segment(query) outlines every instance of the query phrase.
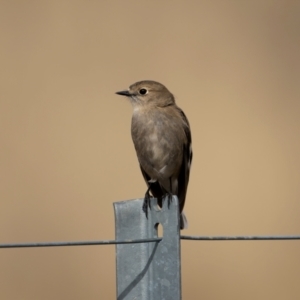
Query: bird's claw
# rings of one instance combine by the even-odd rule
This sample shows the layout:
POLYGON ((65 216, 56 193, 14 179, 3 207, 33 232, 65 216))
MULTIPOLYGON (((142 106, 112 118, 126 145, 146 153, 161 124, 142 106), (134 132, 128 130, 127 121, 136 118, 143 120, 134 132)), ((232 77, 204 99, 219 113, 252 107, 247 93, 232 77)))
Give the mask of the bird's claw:
POLYGON ((145 195, 144 201, 143 204, 142 209, 145 214, 147 219, 148 219, 148 207, 149 207, 151 211, 151 197, 149 193, 147 192, 145 195))
POLYGON ((172 194, 170 193, 169 192, 166 196, 166 197, 168 200, 168 208, 170 208, 170 205, 172 201, 172 194))

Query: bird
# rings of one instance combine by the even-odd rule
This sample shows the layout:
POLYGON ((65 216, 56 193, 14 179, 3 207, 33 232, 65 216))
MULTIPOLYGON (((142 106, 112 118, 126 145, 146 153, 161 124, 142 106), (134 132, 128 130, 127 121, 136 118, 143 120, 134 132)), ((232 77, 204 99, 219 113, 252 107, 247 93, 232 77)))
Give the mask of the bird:
POLYGON ((187 220, 183 210, 185 202, 193 154, 190 124, 184 112, 176 105, 174 96, 164 85, 158 82, 150 80, 143 80, 133 84, 126 90, 116 92, 116 94, 127 97, 132 105, 133 109, 131 124, 131 134, 136 153, 140 166, 141 172, 148 187, 144 197, 143 208, 144 213, 148 216, 148 207, 151 208, 151 195, 156 198, 159 206, 162 207, 163 199, 168 199, 169 206, 173 195, 177 196, 179 200, 180 220, 180 229, 187 229, 187 220))

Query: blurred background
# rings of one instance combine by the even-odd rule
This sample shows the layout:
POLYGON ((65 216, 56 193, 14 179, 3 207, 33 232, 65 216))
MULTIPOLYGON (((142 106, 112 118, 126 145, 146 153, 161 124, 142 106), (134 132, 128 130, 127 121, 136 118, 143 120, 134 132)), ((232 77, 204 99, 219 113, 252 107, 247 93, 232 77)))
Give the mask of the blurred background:
MULTIPOLYGON (((65 0, 37 1, 2 1, 0 12, 0 146, 0 243, 114 239, 114 223, 113 202, 143 197, 146 187, 140 172, 130 134, 131 106, 127 99, 113 94, 138 80, 151 79, 163 83, 175 96, 178 104, 188 116, 192 129, 194 157, 185 210, 189 221, 189 229, 181 233, 188 235, 283 235, 300 234, 300 2, 291 0, 240 1, 236 0, 192 1, 69 1, 65 0)), ((300 241, 202 242, 182 241, 182 279, 183 299, 300 299, 300 241)), ((1 299, 115 299, 115 246, 18 249, 0 249, 0 281, 1 299)))

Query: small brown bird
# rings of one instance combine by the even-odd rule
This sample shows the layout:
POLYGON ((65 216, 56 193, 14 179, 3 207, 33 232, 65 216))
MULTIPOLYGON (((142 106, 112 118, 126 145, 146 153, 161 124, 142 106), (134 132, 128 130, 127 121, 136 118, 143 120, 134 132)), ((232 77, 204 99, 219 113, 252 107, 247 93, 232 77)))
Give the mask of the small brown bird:
POLYGON ((170 202, 172 194, 178 196, 181 216, 180 221, 180 225, 181 229, 187 228, 187 221, 183 211, 189 179, 190 168, 192 159, 191 134, 189 123, 184 113, 175 103, 174 95, 163 85, 154 81, 140 81, 131 85, 128 90, 117 92, 116 94, 128 97, 133 107, 133 111, 131 131, 132 137, 136 152, 140 165, 141 171, 148 187, 144 199, 143 210, 147 216, 148 205, 150 208, 150 191, 153 197, 158 198, 158 204, 162 207, 162 202, 164 197, 168 196, 170 202))

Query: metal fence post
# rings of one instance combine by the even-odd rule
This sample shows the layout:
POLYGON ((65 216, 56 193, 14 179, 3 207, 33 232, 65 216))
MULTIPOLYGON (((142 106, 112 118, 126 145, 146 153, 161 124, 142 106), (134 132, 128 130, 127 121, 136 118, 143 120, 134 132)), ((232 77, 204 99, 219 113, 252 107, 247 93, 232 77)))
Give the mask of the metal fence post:
POLYGON ((157 224, 161 224, 163 228, 163 236, 161 242, 154 242, 130 244, 117 244, 116 249, 117 289, 117 299, 136 300, 181 300, 181 276, 180 243, 179 213, 177 197, 173 197, 169 207, 166 199, 162 208, 159 208, 155 199, 152 200, 151 210, 149 209, 148 220, 142 210, 143 199, 132 200, 119 202, 114 202, 115 219, 116 240, 135 239, 144 239, 157 237, 157 224))

